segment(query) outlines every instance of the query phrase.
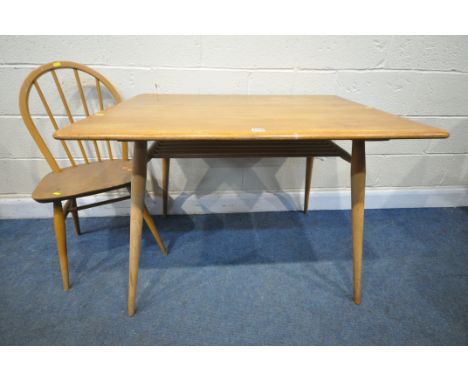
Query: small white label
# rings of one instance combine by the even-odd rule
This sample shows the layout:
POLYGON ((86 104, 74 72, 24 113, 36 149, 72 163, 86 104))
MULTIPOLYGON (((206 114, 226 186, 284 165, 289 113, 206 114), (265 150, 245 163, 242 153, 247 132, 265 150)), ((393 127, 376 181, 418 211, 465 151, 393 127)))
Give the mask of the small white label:
POLYGON ((251 131, 255 133, 256 132, 264 132, 267 130, 264 128, 251 128, 251 131))

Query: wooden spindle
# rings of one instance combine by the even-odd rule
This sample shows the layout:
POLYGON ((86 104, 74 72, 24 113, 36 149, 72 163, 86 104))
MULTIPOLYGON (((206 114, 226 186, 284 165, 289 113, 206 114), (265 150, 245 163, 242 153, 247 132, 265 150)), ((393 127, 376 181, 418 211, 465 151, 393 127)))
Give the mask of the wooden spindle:
MULTIPOLYGON (((40 88, 39 84, 35 81, 33 84, 36 90, 50 120, 55 130, 58 130, 59 128, 54 117, 46 100, 41 88, 40 88)), ((67 146, 65 141, 63 139, 61 142, 66 154, 72 165, 73 167, 77 166, 67 146)))
MULTIPOLYGON (((79 75, 79 73, 77 69, 73 69, 74 74, 75 78, 79 91, 80 96, 84 110, 86 116, 89 117, 89 111, 85 97, 81 81, 79 75)), ((96 140, 92 140, 93 144, 96 154, 98 161, 101 161, 101 157, 99 149, 96 140)))
MULTIPOLYGON (((68 103, 66 99, 55 70, 52 70, 51 73, 63 104, 70 123, 73 124, 74 120, 69 107, 68 103)), ((81 141, 77 140, 79 147, 85 161, 85 163, 89 163, 87 155, 83 145, 81 141)))
POLYGON ((69 107, 62 88, 60 84, 59 80, 55 71, 51 71, 52 75, 53 78, 59 94, 63 104, 70 123, 74 123, 74 120, 69 107))
POLYGON ((122 159, 124 160, 128 160, 128 142, 122 142, 122 159))
POLYGON ((106 143, 109 156, 110 160, 113 160, 114 159, 113 156, 111 145, 109 140, 106 140, 106 143))
MULTIPOLYGON (((100 111, 103 111, 104 109, 102 93, 100 82, 96 77, 96 86, 100 111)), ((106 143, 109 156, 110 159, 113 160, 113 155, 111 145, 109 140, 106 140, 106 143)))
POLYGON ((73 69, 75 78, 79 91, 81 100, 83 105, 84 111, 86 116, 90 116, 89 111, 84 94, 83 88, 80 79, 79 74, 77 69, 73 69))
POLYGON ((95 82, 96 80, 96 86, 98 97, 98 99, 100 111, 102 111, 104 110, 103 101, 102 92, 100 84, 100 82, 96 77, 95 82))

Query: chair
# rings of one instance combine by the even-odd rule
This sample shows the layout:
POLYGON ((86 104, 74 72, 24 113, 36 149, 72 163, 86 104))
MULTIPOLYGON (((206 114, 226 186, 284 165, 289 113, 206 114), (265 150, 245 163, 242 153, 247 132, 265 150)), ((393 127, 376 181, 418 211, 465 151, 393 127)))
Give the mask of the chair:
MULTIPOLYGON (((45 93, 39 83, 49 79, 48 95, 53 93, 61 99, 69 123, 73 124, 75 120, 71 112, 70 103, 65 90, 70 90, 62 86, 59 77, 69 76, 73 84, 74 96, 78 90, 83 116, 90 116, 93 111, 85 98, 85 91, 94 90, 96 96, 94 100, 98 102, 99 111, 104 110, 104 101, 116 103, 121 102, 121 97, 113 85, 101 74, 84 65, 72 62, 61 61, 45 64, 32 71, 25 80, 21 88, 19 98, 19 108, 25 124, 52 171, 41 180, 31 195, 33 199, 41 203, 53 203, 53 219, 63 285, 64 290, 69 290, 69 279, 65 222, 67 215, 71 213, 76 233, 80 235, 80 225, 78 211, 97 206, 129 199, 129 195, 85 205, 77 205, 77 198, 124 188, 130 191, 132 162, 128 158, 128 142, 121 142, 122 159, 117 159, 110 141, 102 142, 92 141, 95 157, 92 161, 90 143, 77 140, 75 148, 78 155, 72 155, 72 142, 60 141, 70 165, 61 169, 32 118, 30 107, 31 91, 34 87, 39 99, 33 106, 36 108, 43 107, 54 129, 59 129, 58 119, 47 102, 45 93), (89 89, 84 87, 80 75, 92 81, 89 89), (75 158, 80 155, 82 156, 81 161, 75 158), (106 150, 108 159, 104 157, 106 150), (104 142, 107 149, 103 150, 104 142)), ((151 216, 145 206, 144 219, 163 254, 167 255, 166 249, 161 239, 151 216)))
POLYGON ((167 216, 168 206, 169 172, 171 158, 229 158, 252 157, 306 157, 305 176, 304 213, 307 213, 309 206, 309 199, 312 175, 313 161, 314 157, 339 157, 350 163, 351 159, 350 155, 343 149, 331 141, 325 141, 303 140, 299 145, 297 141, 279 141, 279 142, 259 140, 258 141, 214 142, 208 140, 187 143, 183 141, 162 141, 156 142, 149 148, 148 158, 162 158, 162 169, 163 213, 167 216))

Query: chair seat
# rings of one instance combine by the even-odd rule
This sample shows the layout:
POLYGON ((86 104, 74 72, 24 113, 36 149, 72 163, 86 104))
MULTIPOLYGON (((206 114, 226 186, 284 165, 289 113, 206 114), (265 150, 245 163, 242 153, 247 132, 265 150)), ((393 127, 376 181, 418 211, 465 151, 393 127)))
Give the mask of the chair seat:
POLYGON ((130 184, 131 180, 132 162, 121 160, 105 160, 100 162, 95 162, 66 168, 58 172, 51 172, 42 179, 32 194, 32 198, 39 202, 49 202, 62 200, 94 194, 124 187, 130 184))

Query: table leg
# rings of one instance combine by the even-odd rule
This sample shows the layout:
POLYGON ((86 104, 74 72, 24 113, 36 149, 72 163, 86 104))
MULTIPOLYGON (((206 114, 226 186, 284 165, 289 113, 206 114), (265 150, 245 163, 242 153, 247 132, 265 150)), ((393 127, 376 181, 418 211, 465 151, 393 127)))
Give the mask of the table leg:
POLYGON ((128 315, 132 317, 135 312, 135 304, 138 276, 141 241, 143 218, 145 190, 146 186, 147 158, 147 141, 136 141, 134 147, 133 166, 131 184, 131 201, 130 224, 129 266, 128 304, 128 315))
POLYGON ((168 205, 168 196, 169 180, 170 158, 162 158, 162 179, 163 201, 163 215, 167 217, 168 205))
POLYGON ((305 190, 304 205, 304 211, 305 215, 308 211, 309 207, 310 192, 312 175, 313 163, 314 158, 312 157, 306 157, 306 165, 305 186, 305 190))
POLYGON ((353 252, 353 272, 354 300, 355 304, 360 304, 361 275, 362 265, 363 234, 364 224, 364 212, 365 190, 366 167, 365 160, 365 141, 361 140, 354 140, 352 144, 351 177, 352 218, 352 230, 353 252))

